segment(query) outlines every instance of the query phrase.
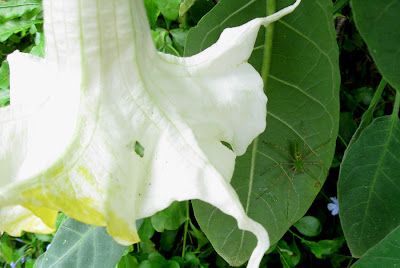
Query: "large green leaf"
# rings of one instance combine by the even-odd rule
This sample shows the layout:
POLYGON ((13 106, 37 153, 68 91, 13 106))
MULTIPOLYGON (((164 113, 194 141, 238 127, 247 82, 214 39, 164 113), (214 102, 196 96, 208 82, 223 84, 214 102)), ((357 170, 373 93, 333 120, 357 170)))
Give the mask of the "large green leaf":
MULTIPOLYGON (((259 72, 268 70, 265 89, 268 99, 267 127, 265 132, 258 137, 248 149, 245 155, 237 158, 235 172, 231 183, 237 192, 248 215, 265 226, 269 233, 271 244, 276 243, 293 223, 302 217, 308 209, 326 178, 327 172, 321 164, 329 168, 333 155, 338 127, 339 104, 338 99, 339 76, 338 65, 338 54, 332 20, 332 4, 330 0, 309 1, 304 0, 294 12, 275 23, 272 39, 272 51, 265 56, 270 56, 270 64, 263 62, 265 31, 261 30, 250 61, 259 72), (286 176, 281 176, 292 166, 284 165, 272 169, 277 163, 294 161, 283 150, 291 150, 296 142, 302 152, 305 147, 303 156, 307 156, 314 152, 305 162, 309 162, 306 166, 311 172, 303 172, 294 176, 292 171, 286 176), (266 187, 271 189, 265 193, 266 187)), ((256 243, 255 239, 251 234, 239 230, 235 221, 210 205, 197 201, 193 203, 197 220, 216 250, 232 265, 239 265, 247 260, 256 243), (222 227, 218 222, 225 222, 222 227)), ((265 16, 266 0, 248 1, 222 1, 189 32, 187 42, 186 55, 191 55, 205 49, 214 42, 224 28, 238 25, 255 17, 265 16)), ((277 1, 277 10, 294 3, 292 0, 277 1)))
POLYGON ((400 41, 400 22, 399 18, 400 10, 400 1, 396 0, 352 0, 351 5, 353 12, 356 25, 361 35, 367 44, 370 52, 378 68, 387 81, 396 89, 400 91, 400 49, 399 45, 400 41))
POLYGON ((355 257, 360 257, 367 251, 400 225, 400 208, 399 204, 400 188, 399 184, 400 172, 400 140, 400 121, 395 112, 395 116, 387 116, 378 118, 362 132, 359 138, 347 151, 341 165, 338 187, 338 193, 340 208, 340 216, 343 229, 350 250, 355 257))
POLYGON ((37 9, 41 10, 42 8, 41 4, 41 0, 13 0, 5 2, 0 1, 0 21, 4 21, 20 17, 29 12, 34 11, 32 10, 37 9))
POLYGON ((400 248, 398 242, 400 239, 400 227, 398 227, 388 235, 379 243, 374 247, 369 250, 365 255, 365 256, 358 260, 352 267, 353 268, 376 267, 396 267, 400 262, 400 248))
POLYGON ((49 248, 45 253, 41 255, 35 263, 34 268, 66 267, 70 268, 81 267, 114 267, 119 261, 126 247, 115 242, 112 237, 110 237, 104 227, 97 227, 81 223, 69 217, 62 225, 58 231, 49 248))

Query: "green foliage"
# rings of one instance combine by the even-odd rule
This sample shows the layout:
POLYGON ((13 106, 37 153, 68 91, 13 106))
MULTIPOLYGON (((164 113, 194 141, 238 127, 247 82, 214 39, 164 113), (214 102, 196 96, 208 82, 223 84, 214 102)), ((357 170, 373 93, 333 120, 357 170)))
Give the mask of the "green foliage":
POLYGON ((10 20, 24 16, 24 15, 28 17, 32 16, 32 14, 37 14, 42 11, 42 9, 41 0, 12 0, 10 1, 4 2, 0 2, 0 22, 4 22, 10 20))
POLYGON ((187 220, 186 211, 186 202, 174 202, 167 208, 157 213, 151 217, 151 221, 154 228, 156 230, 159 232, 163 232, 165 230, 174 230, 178 228, 187 220))
POLYGON ((353 268, 374 267, 393 267, 397 266, 400 262, 400 250, 398 246, 398 242, 400 238, 400 227, 397 227, 374 247, 370 249, 367 253, 352 266, 353 268))
MULTIPOLYGON (((303 1, 294 13, 275 23, 272 40, 271 65, 265 67, 263 60, 265 31, 261 29, 250 62, 257 70, 270 69, 266 79, 265 91, 269 99, 266 131, 255 140, 244 156, 237 158, 235 173, 231 182, 237 191, 250 217, 263 224, 270 235, 271 243, 276 243, 285 233, 290 226, 304 215, 320 189, 312 175, 307 172, 297 174, 292 178, 286 176, 278 182, 264 195, 265 188, 271 185, 286 171, 282 168, 277 168, 264 172, 279 163, 292 161, 288 155, 274 146, 268 146, 264 142, 272 143, 286 150, 296 141, 302 147, 306 143, 306 155, 313 154, 307 161, 320 163, 329 168, 335 144, 331 142, 317 152, 312 154, 323 143, 331 139, 335 140, 338 126, 338 91, 339 81, 336 43, 332 27, 330 1, 303 1)), ((235 221, 207 204, 194 200, 195 215, 202 229, 220 254, 233 265, 240 265, 247 260, 255 245, 254 237, 238 229, 235 221), (215 227, 213 222, 227 222, 220 228, 215 227)), ((224 28, 239 25, 255 17, 265 16, 266 1, 221 1, 218 5, 201 20, 198 25, 189 32, 186 46, 185 55, 193 55, 214 43, 224 28)), ((317 164, 308 168, 322 184, 326 177, 326 171, 317 164)), ((277 10, 291 3, 291 1, 278 1, 277 10)))
POLYGON ((163 16, 167 19, 172 21, 177 19, 179 15, 179 10, 181 2, 181 0, 155 0, 156 4, 157 4, 158 8, 163 16))
POLYGON ((322 230, 321 222, 316 218, 311 216, 306 216, 302 218, 297 222, 292 225, 303 235, 311 237, 316 236, 320 234, 322 230))
POLYGON ((34 266, 35 268, 46 267, 87 267, 91 266, 96 267, 114 267, 120 259, 125 247, 115 242, 108 234, 104 227, 97 227, 84 224, 69 218, 61 225, 48 250, 37 259, 34 266))
POLYGON ((3 62, 0 68, 0 107, 2 107, 8 105, 10 100, 9 91, 9 66, 7 61, 3 61, 3 62))
POLYGON ((400 213, 399 206, 397 206, 400 190, 396 181, 400 176, 400 151, 397 149, 400 145, 398 138, 400 134, 400 121, 395 111, 394 116, 385 116, 377 119, 361 133, 359 138, 347 151, 342 163, 338 188, 342 223, 348 244, 354 256, 361 256, 393 230, 400 225, 400 213))
POLYGON ((398 44, 400 43, 400 35, 398 31, 400 28, 400 22, 397 15, 400 13, 400 2, 391 0, 382 0, 378 1, 374 0, 352 0, 351 4, 354 15, 354 20, 359 31, 368 46, 369 51, 382 75, 395 89, 400 90, 400 56, 398 48, 398 44))

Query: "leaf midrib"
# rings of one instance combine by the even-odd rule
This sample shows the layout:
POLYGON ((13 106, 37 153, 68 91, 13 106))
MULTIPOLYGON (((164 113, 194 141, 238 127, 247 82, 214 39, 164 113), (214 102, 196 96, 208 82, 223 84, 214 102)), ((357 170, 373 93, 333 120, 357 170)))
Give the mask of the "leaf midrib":
MULTIPOLYGON (((386 157, 387 149, 391 140, 393 135, 392 135, 396 119, 395 117, 391 117, 392 121, 389 130, 388 137, 383 150, 383 153, 380 159, 378 166, 374 175, 372 185, 371 185, 367 201, 367 203, 364 214, 363 219, 361 223, 360 237, 362 237, 365 230, 367 213, 369 209, 370 205, 371 197, 376 185, 376 183, 379 173, 380 175, 382 165, 385 158, 386 157)), ((361 240, 358 240, 358 244, 360 247, 361 240)))

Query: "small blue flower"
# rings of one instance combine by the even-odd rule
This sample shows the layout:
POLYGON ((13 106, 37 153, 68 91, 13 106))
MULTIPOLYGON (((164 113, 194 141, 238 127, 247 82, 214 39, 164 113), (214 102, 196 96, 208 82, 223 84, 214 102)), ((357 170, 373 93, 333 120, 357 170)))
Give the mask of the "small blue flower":
POLYGON ((328 210, 332 212, 330 213, 334 216, 338 214, 339 212, 339 205, 338 201, 336 197, 332 197, 330 198, 333 202, 334 203, 329 203, 327 206, 328 210))
POLYGON ((51 245, 51 243, 47 245, 46 250, 47 251, 48 251, 51 245))
POLYGON ((17 261, 15 264, 13 260, 10 264, 10 267, 12 268, 16 268, 17 266, 17 261))

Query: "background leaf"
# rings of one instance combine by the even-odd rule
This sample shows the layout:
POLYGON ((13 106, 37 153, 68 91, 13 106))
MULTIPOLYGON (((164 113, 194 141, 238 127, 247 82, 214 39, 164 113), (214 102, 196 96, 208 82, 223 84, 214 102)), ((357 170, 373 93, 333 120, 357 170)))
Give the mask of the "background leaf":
POLYGON ((166 18, 170 20, 175 20, 178 18, 179 14, 179 10, 181 2, 181 0, 155 0, 155 1, 157 4, 158 8, 161 12, 162 15, 166 18))
POLYGON ((8 89, 9 87, 9 77, 10 75, 8 62, 4 60, 0 68, 0 89, 8 89))
POLYGON ((3 42, 7 40, 12 34, 20 32, 28 29, 33 25, 38 24, 44 22, 41 20, 10 20, 0 25, 0 42, 3 42))
POLYGON ((144 0, 144 2, 146 10, 150 25, 152 29, 155 29, 158 16, 160 15, 160 10, 159 10, 155 0, 144 0))
POLYGON ((305 216, 293 225, 301 234, 312 237, 312 236, 316 236, 321 233, 322 227, 321 223, 317 218, 310 216, 305 216))
POLYGON ((41 0, 10 0, 12 1, 2 2, 0 0, 0 21, 5 21, 16 18, 20 17, 36 9, 41 11, 42 9, 41 0))
MULTIPOLYGON (((339 111, 338 92, 339 82, 338 53, 332 19, 332 1, 326 0, 318 1, 303 1, 293 13, 276 22, 272 43, 271 63, 265 90, 269 99, 267 107, 267 129, 249 147, 245 155, 237 158, 235 172, 231 183, 236 190, 248 215, 265 226, 270 236, 271 244, 276 243, 293 223, 302 217, 311 205, 327 175, 326 170, 319 165, 307 165, 313 176, 307 172, 295 176, 291 187, 290 179, 285 176, 278 182, 273 185, 268 193, 263 194, 264 190, 279 178, 289 168, 285 166, 267 170, 280 162, 291 162, 289 156, 277 147, 287 150, 292 149, 295 141, 302 150, 305 143, 305 156, 316 151, 307 161, 321 163, 328 169, 332 160, 338 128, 338 115, 339 111)), ((201 227, 219 254, 232 265, 240 265, 248 259, 256 243, 255 238, 250 234, 238 229, 235 221, 208 204, 193 200, 195 215, 201 227)), ((249 1, 237 0, 225 1, 221 0, 218 5, 201 20, 198 25, 188 33, 185 55, 192 55, 206 48, 215 42, 224 28, 240 25, 253 18, 266 16, 266 0, 249 1)), ((261 28, 250 62, 260 72, 263 65, 265 30, 261 28)), ((286 0, 276 2, 278 10, 295 2, 286 0)))
POLYGON ((70 268, 77 267, 114 267, 119 261, 126 247, 115 242, 108 234, 104 227, 97 227, 81 223, 69 217, 61 226, 53 240, 48 250, 37 259, 34 266, 35 268, 50 267, 66 267, 70 268))
POLYGON ((380 72, 391 85, 398 90, 400 90, 400 55, 399 51, 400 35, 400 22, 399 18, 400 10, 400 1, 386 0, 351 0, 351 5, 356 25, 361 35, 368 46, 370 53, 374 60, 380 72))
POLYGON ((158 212, 151 217, 151 221, 155 230, 159 232, 163 232, 165 230, 173 230, 177 229, 187 220, 186 213, 186 202, 178 202, 174 201, 168 208, 158 212))
POLYGON ((380 242, 376 246, 372 248, 360 259, 352 266, 352 268, 375 267, 396 267, 400 262, 400 249, 398 241, 400 240, 400 227, 398 227, 388 235, 380 242))
POLYGON ((340 171, 338 187, 338 198, 340 206, 340 218, 346 239, 353 256, 360 257, 369 249, 400 225, 400 207, 397 202, 400 195, 399 179, 400 175, 400 139, 400 123, 396 112, 395 116, 384 116, 373 121, 361 134, 356 142, 349 148, 343 159, 340 171))

